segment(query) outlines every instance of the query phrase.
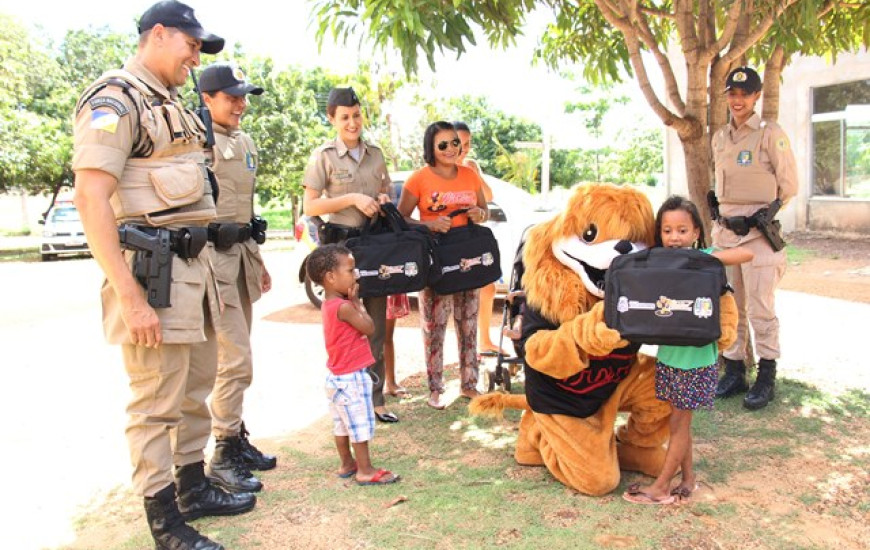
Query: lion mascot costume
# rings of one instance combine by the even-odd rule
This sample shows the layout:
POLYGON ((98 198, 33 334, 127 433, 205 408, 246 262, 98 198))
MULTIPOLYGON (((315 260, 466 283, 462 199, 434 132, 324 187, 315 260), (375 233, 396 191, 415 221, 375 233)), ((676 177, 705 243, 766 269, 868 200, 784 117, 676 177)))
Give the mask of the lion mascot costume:
MULTIPOLYGON (((638 353, 640 345, 626 341, 604 323, 604 284, 606 272, 613 257, 647 248, 654 243, 654 218, 649 200, 634 188, 592 183, 577 188, 564 211, 551 220, 530 229, 523 253, 525 268, 522 283, 526 296, 520 345, 524 353, 525 395, 491 393, 474 399, 470 406, 471 413, 498 416, 506 408, 523 409, 515 455, 518 464, 545 466, 560 482, 582 493, 598 496, 612 491, 619 483, 621 469, 657 476, 663 466, 669 434, 670 405, 655 398, 655 359, 638 353), (618 412, 628 412, 627 422, 614 431, 618 412)), ((730 294, 719 301, 722 336, 718 345, 727 347, 736 334, 737 309, 730 294)))

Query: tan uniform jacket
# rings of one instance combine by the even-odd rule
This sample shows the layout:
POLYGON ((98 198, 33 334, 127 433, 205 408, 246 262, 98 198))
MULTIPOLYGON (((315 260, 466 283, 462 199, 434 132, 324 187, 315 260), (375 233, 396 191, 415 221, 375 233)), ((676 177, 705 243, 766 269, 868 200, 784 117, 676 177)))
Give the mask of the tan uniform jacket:
MULTIPOLYGON (((755 113, 738 129, 730 122, 715 134, 712 142, 715 168, 715 187, 720 206, 720 215, 726 217, 751 215, 778 197, 784 204, 797 194, 797 171, 795 158, 788 139, 783 130, 775 122, 763 121, 755 113)), ((718 246, 731 247, 760 238, 761 234, 755 227, 745 236, 741 237, 715 223, 713 229, 714 243, 718 246)))
MULTIPOLYGON (((213 159, 213 168, 219 183, 220 191, 217 209, 217 222, 245 224, 250 222, 253 215, 253 200, 259 156, 252 139, 246 134, 238 129, 229 129, 214 123, 215 141, 213 159)), ((221 288, 221 297, 226 304, 240 307, 240 299, 236 283, 242 268, 251 303, 261 298, 262 290, 263 260, 257 243, 251 238, 245 242, 234 245, 227 250, 216 250, 215 264, 217 277, 221 288)))
MULTIPOLYGON (((124 79, 137 83, 126 91, 120 86, 111 84, 92 94, 93 85, 82 95, 75 118, 73 170, 93 169, 108 173, 119 181, 111 201, 118 223, 129 222, 173 228, 206 224, 215 217, 215 209, 210 188, 205 182, 204 128, 197 117, 179 104, 177 90, 167 88, 134 57, 124 64, 124 79), (156 211, 170 210, 170 214, 157 216, 156 211)), ((196 260, 188 261, 173 257, 170 297, 171 307, 157 309, 165 344, 205 342, 203 300, 207 300, 212 320, 219 314, 219 302, 211 259, 211 247, 207 246, 196 260)), ((121 307, 113 290, 106 280, 102 289, 104 330, 110 343, 131 343, 121 316, 121 307)), ((133 253, 128 251, 124 253, 132 266, 133 253)), ((107 75, 119 75, 118 71, 110 71, 107 75)))
MULTIPOLYGON (((361 140, 363 149, 359 163, 350 155, 347 148, 339 137, 334 140, 318 148, 312 153, 304 174, 303 186, 324 193, 329 198, 339 197, 349 193, 360 193, 376 198, 381 193, 387 193, 391 181, 382 152, 379 147, 361 140)), ((361 227, 368 219, 356 208, 352 206, 329 215, 329 222, 352 227, 361 227)))

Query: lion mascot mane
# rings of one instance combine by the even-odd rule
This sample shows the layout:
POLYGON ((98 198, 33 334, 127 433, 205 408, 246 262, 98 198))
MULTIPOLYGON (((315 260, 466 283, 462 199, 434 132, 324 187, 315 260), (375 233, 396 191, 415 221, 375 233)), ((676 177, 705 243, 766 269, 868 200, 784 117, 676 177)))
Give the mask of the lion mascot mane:
MULTIPOLYGON (((618 487, 621 468, 657 476, 663 465, 669 433, 670 405, 655 398, 655 359, 638 353, 639 345, 628 342, 604 323, 604 278, 613 257, 650 247, 654 242, 654 220, 651 205, 645 195, 631 188, 594 183, 577 188, 563 213, 530 229, 523 253, 525 268, 522 285, 526 293, 526 306, 523 316, 521 345, 525 355, 525 395, 487 394, 471 401, 471 413, 497 416, 506 408, 523 409, 515 455, 518 464, 545 466, 560 482, 584 494, 603 495, 618 487), (618 412, 628 412, 627 422, 614 431, 618 412)), ((718 344, 727 347, 736 335, 736 307, 730 294, 721 299, 720 314, 723 335, 718 344)))

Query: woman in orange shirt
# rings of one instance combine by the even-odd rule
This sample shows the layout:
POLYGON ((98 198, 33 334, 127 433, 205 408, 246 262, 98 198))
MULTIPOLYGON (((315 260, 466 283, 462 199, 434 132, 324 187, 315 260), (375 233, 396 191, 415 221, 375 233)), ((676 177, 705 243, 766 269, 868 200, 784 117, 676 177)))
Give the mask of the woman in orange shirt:
MULTIPOLYGON (((426 166, 413 173, 405 183, 398 209, 408 219, 415 208, 419 211, 420 222, 434 232, 445 233, 452 227, 465 225, 469 219, 476 223, 484 223, 489 216, 481 177, 471 168, 458 165, 461 153, 461 143, 453 124, 439 120, 425 130, 423 147, 426 166), (467 212, 450 217, 456 210, 467 210, 467 212)), ((443 347, 447 324, 452 305, 459 350, 461 386, 461 395, 471 399, 478 395, 477 322, 479 303, 479 289, 463 291, 448 295, 440 295, 428 287, 420 292, 419 299, 430 396, 427 402, 433 408, 442 409, 446 406, 440 398, 444 392, 443 377, 443 347)))

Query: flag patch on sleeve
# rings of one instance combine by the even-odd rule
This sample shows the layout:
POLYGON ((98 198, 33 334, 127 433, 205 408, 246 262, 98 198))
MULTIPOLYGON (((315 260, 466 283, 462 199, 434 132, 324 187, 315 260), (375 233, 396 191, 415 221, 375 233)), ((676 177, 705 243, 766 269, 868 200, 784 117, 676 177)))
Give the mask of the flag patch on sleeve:
POLYGON ((118 123, 120 117, 116 113, 112 112, 93 111, 92 113, 90 127, 91 129, 102 130, 113 134, 116 132, 118 123))

